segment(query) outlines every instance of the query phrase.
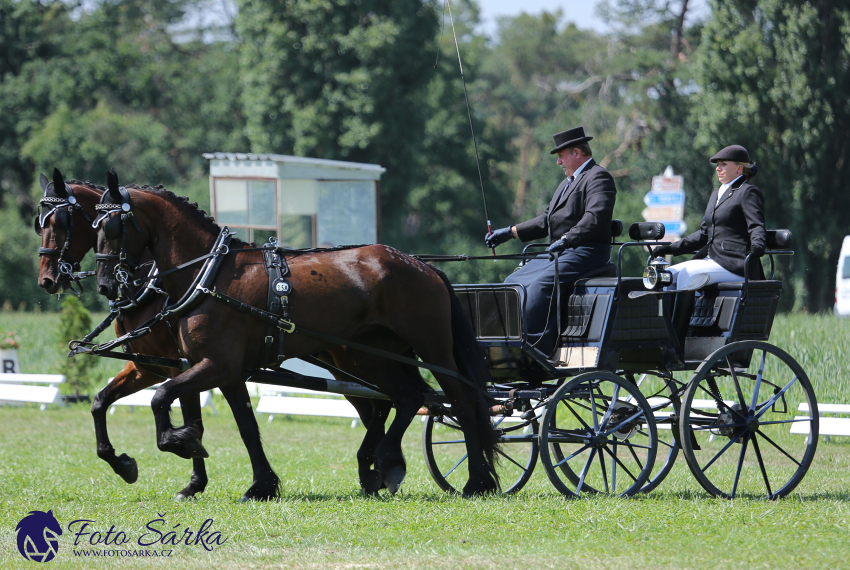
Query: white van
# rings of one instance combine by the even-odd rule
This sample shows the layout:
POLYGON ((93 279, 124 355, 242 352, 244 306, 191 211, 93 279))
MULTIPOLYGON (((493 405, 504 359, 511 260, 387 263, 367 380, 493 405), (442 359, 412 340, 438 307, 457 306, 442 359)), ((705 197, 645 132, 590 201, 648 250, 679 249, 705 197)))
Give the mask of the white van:
POLYGON ((836 280, 834 314, 837 316, 850 316, 850 236, 845 236, 840 253, 837 270, 836 280))

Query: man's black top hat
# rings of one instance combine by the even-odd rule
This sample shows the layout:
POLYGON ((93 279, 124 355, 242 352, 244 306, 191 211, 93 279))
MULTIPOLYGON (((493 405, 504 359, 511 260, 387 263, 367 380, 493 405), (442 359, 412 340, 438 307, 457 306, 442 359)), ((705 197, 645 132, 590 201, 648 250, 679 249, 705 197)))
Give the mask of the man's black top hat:
POLYGON ((715 163, 721 161, 727 161, 745 163, 750 163, 748 152, 745 148, 739 145, 733 145, 725 147, 721 150, 710 159, 710 162, 715 163))
POLYGON ((556 146, 549 154, 556 154, 559 150, 570 147, 592 140, 593 137, 589 137, 585 136, 583 127, 577 127, 552 135, 556 146))

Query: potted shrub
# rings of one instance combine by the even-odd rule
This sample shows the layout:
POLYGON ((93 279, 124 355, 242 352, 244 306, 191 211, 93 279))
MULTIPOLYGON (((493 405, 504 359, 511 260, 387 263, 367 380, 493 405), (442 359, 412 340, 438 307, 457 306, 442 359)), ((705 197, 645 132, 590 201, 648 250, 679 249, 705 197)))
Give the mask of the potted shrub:
POLYGON ((20 346, 20 342, 15 332, 11 331, 5 331, 0 330, 0 372, 5 373, 20 373, 20 369, 18 361, 17 350, 20 346))

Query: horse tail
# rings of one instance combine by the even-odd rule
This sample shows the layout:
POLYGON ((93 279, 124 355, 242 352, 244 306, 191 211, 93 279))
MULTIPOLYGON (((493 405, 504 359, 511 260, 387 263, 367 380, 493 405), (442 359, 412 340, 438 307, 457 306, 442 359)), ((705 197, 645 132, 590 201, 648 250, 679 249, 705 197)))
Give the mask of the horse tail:
POLYGON ((486 464, 497 485, 499 480, 495 467, 497 455, 499 435, 492 425, 490 417, 487 384, 493 382, 485 363, 483 351, 478 343, 471 323, 447 276, 435 266, 428 266, 442 279, 449 293, 451 304, 451 325, 453 340, 453 355, 461 375, 470 380, 475 403, 476 431, 484 453, 486 464))

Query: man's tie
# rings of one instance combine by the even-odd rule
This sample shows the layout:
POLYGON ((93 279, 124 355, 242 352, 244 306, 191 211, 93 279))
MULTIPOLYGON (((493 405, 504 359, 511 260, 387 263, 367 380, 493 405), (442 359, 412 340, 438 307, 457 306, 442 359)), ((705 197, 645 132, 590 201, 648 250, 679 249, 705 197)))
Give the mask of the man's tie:
POLYGON ((561 194, 558 199, 559 203, 563 198, 566 192, 575 178, 574 176, 570 176, 567 183, 561 193, 561 194))

